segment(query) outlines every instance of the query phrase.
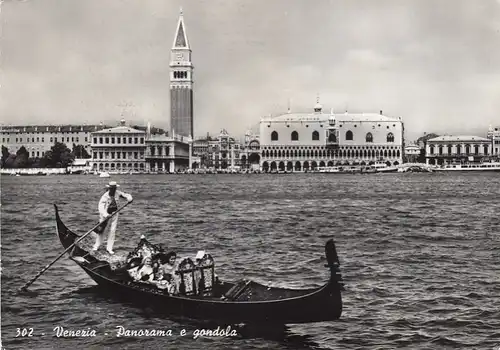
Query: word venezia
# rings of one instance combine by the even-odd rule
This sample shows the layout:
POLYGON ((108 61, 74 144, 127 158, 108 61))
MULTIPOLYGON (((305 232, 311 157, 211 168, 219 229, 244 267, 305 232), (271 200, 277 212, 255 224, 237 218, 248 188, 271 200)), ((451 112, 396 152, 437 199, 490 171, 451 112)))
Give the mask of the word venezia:
MULTIPOLYGON (((156 337, 173 336, 172 330, 150 329, 152 330, 144 329, 132 330, 124 328, 123 326, 117 326, 117 337, 156 337)), ((236 330, 232 330, 230 325, 223 329, 220 326, 215 329, 197 329, 193 331, 192 335, 193 339, 197 339, 199 337, 230 337, 237 336, 236 330)), ((183 336, 189 335, 185 329, 182 329, 178 335, 183 336)))

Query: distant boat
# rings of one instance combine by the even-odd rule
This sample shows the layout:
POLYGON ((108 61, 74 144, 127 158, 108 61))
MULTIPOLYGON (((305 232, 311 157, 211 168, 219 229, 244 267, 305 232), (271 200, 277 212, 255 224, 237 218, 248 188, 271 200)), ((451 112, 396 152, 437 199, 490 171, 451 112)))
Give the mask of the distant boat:
POLYGON ((372 165, 372 169, 376 169, 374 170, 378 173, 387 173, 398 172, 398 167, 396 166, 390 166, 386 163, 382 161, 377 161, 376 163, 372 165))
POLYGON ((435 168, 435 171, 487 171, 500 172, 500 162, 492 162, 488 163, 477 163, 455 164, 450 164, 435 168))
POLYGON ((99 175, 100 178, 106 178, 110 177, 110 174, 107 172, 100 172, 99 175))

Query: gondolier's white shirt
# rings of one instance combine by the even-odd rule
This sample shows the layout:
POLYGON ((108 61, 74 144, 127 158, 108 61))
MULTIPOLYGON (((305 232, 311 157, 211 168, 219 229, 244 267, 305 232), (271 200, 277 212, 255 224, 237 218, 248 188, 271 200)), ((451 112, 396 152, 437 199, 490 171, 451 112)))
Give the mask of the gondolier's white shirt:
MULTIPOLYGON (((106 191, 102 196, 99 202, 98 207, 99 213, 102 221, 105 217, 106 217, 110 215, 111 214, 108 214, 107 210, 112 201, 112 199, 110 195, 109 196, 109 191, 106 191)), ((120 197, 123 198, 127 199, 129 202, 133 200, 131 195, 118 190, 116 190, 115 196, 115 200, 119 199, 120 197)))

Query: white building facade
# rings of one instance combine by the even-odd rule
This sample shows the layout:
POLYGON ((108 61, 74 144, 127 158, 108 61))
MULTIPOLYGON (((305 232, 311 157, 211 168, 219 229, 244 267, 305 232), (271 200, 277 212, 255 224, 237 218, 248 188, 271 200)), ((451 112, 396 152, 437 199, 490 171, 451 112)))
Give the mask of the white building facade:
POLYGON ((492 153, 492 145, 491 140, 482 137, 465 135, 465 136, 448 136, 441 136, 427 140, 426 147, 426 164, 435 165, 461 164, 464 163, 479 163, 483 161, 487 158, 491 157, 492 153))
POLYGON ((0 129, 0 136, 2 141, 2 145, 6 147, 10 153, 14 154, 24 145, 31 158, 39 158, 44 156, 45 152, 49 151, 56 142, 64 143, 71 151, 74 145, 82 145, 89 154, 91 153, 91 143, 90 136, 92 132, 106 128, 102 125, 34 125, 32 126, 2 126, 0 129))
POLYGON ((93 171, 120 172, 141 172, 145 170, 145 131, 134 129, 125 125, 125 121, 121 120, 120 126, 101 130, 91 133, 92 163, 91 161, 93 171))
POLYGON ((353 114, 349 113, 338 114, 322 112, 322 106, 318 103, 314 108, 314 113, 289 113, 273 117, 263 117, 260 122, 260 149, 261 153, 260 166, 263 171, 279 170, 284 171, 302 171, 313 170, 319 167, 342 165, 369 165, 381 160, 389 165, 397 165, 402 163, 404 151, 404 126, 401 118, 389 117, 382 114, 372 113, 353 114))

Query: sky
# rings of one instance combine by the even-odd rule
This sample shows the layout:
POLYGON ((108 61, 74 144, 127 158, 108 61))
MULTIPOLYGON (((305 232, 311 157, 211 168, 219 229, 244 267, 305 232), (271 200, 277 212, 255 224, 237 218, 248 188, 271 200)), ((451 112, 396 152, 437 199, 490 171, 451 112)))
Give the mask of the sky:
POLYGON ((313 0, 48 0, 4 0, 1 5, 0 116, 2 125, 37 124, 117 124, 122 116, 130 123, 147 124, 168 129, 170 124, 169 59, 181 6, 194 64, 194 135, 218 134, 223 127, 232 135, 241 136, 249 127, 256 131, 261 117, 285 113, 289 105, 293 112, 311 112, 318 96, 326 112, 378 112, 403 118, 407 139, 415 139, 424 133, 485 135, 489 125, 500 126, 500 0, 313 0))

